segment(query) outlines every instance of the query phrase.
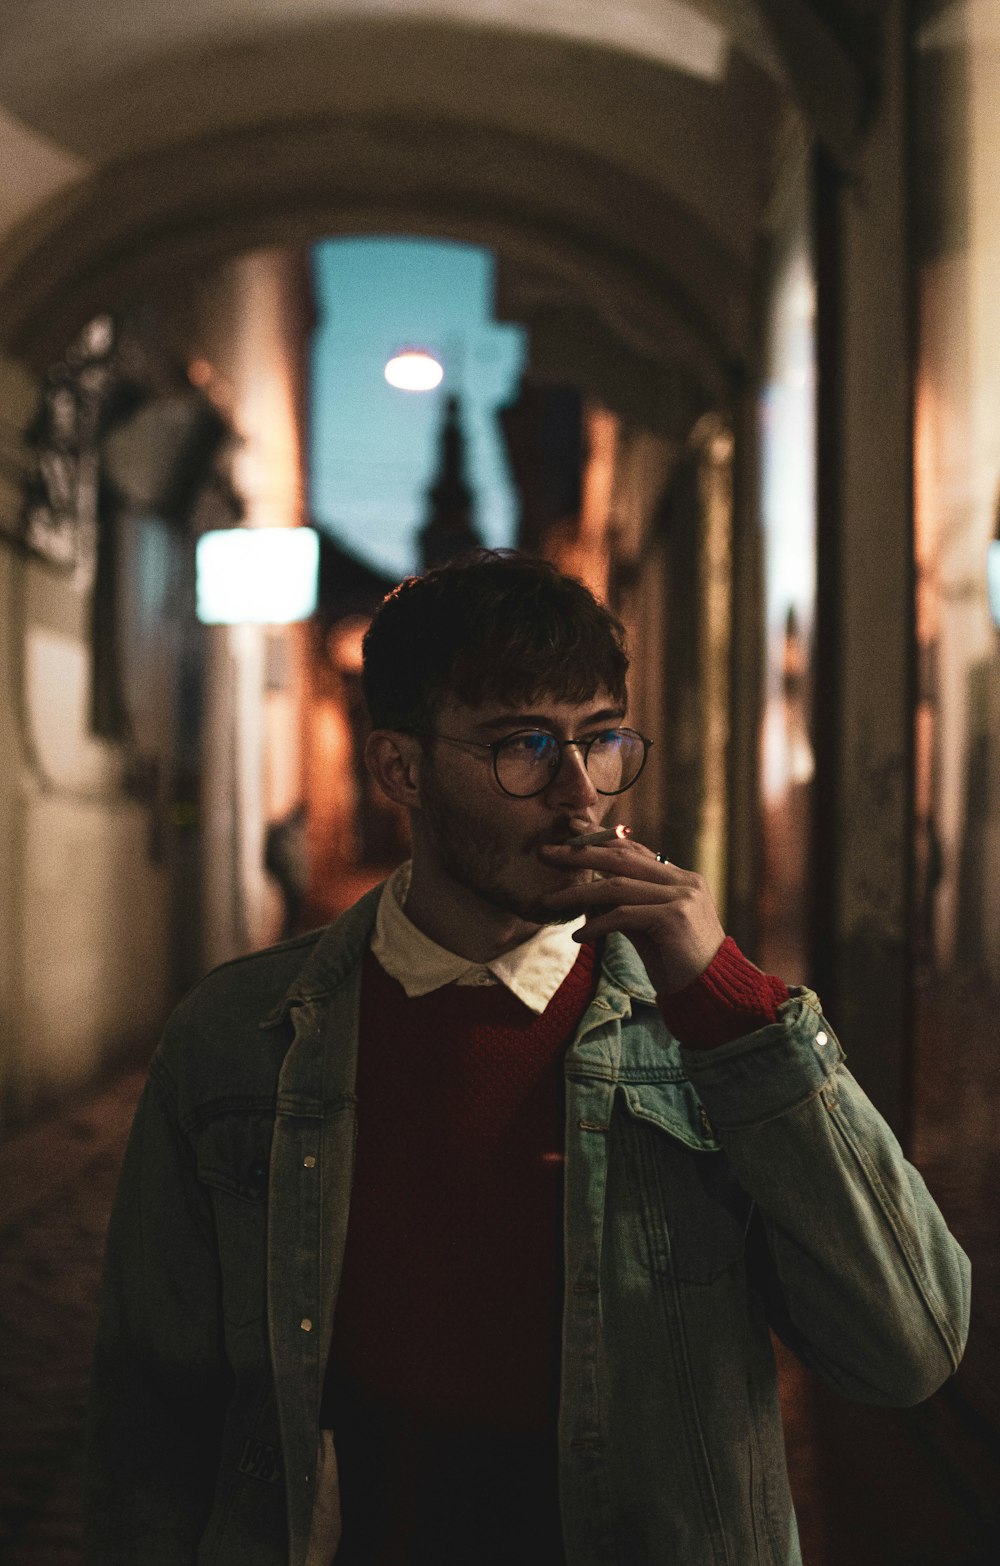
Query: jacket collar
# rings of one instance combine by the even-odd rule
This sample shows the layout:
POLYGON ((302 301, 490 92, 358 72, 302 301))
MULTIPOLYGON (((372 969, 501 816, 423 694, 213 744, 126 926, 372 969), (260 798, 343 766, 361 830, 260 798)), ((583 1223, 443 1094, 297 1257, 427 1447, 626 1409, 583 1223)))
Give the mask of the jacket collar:
POLYGON ((329 996, 354 972, 361 960, 367 942, 375 923, 378 905, 385 882, 365 894, 339 918, 322 932, 279 1003, 261 1018, 260 1027, 267 1028, 280 1024, 295 1005, 329 996))
MULTIPOLYGON (((343 915, 323 931, 277 1006, 261 1018, 260 1027, 267 1028, 280 1024, 295 1005, 319 999, 333 993, 358 966, 375 923, 378 906, 384 887, 384 881, 365 894, 343 915)), ((609 981, 633 1000, 655 1005, 655 993, 633 944, 619 932, 611 932, 606 938, 602 967, 609 981)))
POLYGON ((631 999, 647 1004, 655 1004, 656 996, 645 969, 632 943, 621 932, 611 931, 606 938, 602 964, 603 972, 615 987, 625 992, 631 999))

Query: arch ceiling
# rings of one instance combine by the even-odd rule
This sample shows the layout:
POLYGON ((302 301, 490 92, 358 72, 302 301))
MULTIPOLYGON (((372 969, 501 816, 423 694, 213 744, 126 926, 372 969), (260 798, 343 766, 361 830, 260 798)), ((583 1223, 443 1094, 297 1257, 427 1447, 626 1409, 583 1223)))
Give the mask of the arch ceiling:
POLYGON ((42 364, 89 312, 169 271, 258 243, 299 242, 337 232, 435 232, 492 244, 501 258, 501 305, 513 316, 591 319, 646 364, 667 366, 715 397, 750 352, 750 267, 790 107, 797 102, 836 154, 846 159, 863 126, 872 27, 881 0, 516 0, 173 0, 27 0, 6 12, 0 67, 0 145, 18 170, 7 198, 16 221, 0 251, 0 299, 8 347, 42 364))

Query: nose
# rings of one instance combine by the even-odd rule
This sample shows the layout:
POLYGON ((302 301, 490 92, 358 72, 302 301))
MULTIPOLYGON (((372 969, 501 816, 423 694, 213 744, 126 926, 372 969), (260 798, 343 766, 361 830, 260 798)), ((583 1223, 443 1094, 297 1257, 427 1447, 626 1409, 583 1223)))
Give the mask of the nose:
POLYGON ((599 797, 586 769, 583 751, 577 741, 564 741, 562 747, 561 764, 546 792, 547 801, 555 808, 574 807, 591 807, 599 797))

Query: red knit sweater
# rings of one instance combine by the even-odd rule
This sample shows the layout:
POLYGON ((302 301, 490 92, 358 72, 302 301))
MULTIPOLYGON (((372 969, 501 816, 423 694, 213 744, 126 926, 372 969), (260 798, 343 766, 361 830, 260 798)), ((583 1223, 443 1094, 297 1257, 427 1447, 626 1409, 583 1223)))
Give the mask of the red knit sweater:
POLYGON ((448 1422, 502 1429, 543 1429, 553 1418, 557 1394, 563 1123, 562 1057, 595 988, 594 949, 584 946, 574 967, 541 1016, 500 986, 448 986, 411 1000, 369 952, 363 968, 358 1070, 359 1132, 348 1236, 335 1324, 332 1368, 380 1399, 448 1422))
POLYGON ((778 1007, 789 998, 788 988, 780 978, 765 974, 746 959, 733 939, 727 936, 706 971, 680 991, 668 996, 657 996, 659 1008, 670 1030, 679 1041, 691 1048, 717 1047, 776 1020, 778 1007))

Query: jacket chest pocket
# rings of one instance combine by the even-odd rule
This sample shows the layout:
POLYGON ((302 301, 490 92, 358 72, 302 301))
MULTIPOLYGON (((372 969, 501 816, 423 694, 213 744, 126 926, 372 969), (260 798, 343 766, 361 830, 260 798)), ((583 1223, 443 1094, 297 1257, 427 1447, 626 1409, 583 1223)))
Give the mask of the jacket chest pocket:
POLYGON ((197 1178, 209 1191, 214 1215, 222 1280, 223 1314, 232 1325, 245 1326, 262 1318, 266 1308, 267 1220, 270 1148, 273 1132, 273 1115, 235 1113, 218 1116, 203 1128, 196 1143, 197 1178))
POLYGON ((641 1265, 654 1274, 672 1274, 682 1283, 707 1284, 742 1260, 752 1203, 734 1177, 727 1158, 711 1137, 689 1083, 630 1084, 620 1090, 613 1118, 611 1156, 621 1164, 614 1183, 626 1208, 619 1221, 633 1225, 634 1250, 641 1265))

